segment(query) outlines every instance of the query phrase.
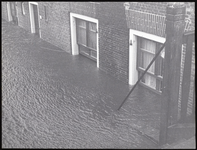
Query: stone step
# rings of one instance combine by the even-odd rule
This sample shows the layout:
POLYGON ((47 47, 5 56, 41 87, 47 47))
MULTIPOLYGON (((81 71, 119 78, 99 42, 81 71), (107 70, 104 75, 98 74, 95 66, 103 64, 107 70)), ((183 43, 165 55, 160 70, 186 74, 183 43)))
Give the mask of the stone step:
POLYGON ((170 149, 176 145, 180 145, 179 144, 186 141, 186 139, 183 139, 179 141, 171 144, 168 144, 168 143, 162 146, 161 145, 161 149, 170 149))
POLYGON ((195 136, 195 124, 193 123, 177 123, 177 124, 170 126, 168 129, 167 143, 170 144, 172 144, 178 142, 183 139, 189 139, 194 136, 195 136))
POLYGON ((171 144, 166 144, 161 147, 161 149, 188 149, 186 148, 195 149, 196 147, 196 143, 195 136, 189 139, 183 139, 175 143, 171 144))
POLYGON ((196 147, 196 143, 195 136, 187 140, 185 140, 185 141, 173 146, 173 148, 178 149, 184 148, 182 149, 190 148, 195 149, 196 147))

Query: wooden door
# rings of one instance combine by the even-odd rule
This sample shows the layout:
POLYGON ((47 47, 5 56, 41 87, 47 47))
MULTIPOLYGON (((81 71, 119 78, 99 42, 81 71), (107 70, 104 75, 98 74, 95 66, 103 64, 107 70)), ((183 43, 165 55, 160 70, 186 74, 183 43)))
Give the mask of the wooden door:
POLYGON ((77 19, 77 43, 79 47, 79 53, 95 61, 97 60, 97 34, 96 23, 91 22, 79 19, 77 19))

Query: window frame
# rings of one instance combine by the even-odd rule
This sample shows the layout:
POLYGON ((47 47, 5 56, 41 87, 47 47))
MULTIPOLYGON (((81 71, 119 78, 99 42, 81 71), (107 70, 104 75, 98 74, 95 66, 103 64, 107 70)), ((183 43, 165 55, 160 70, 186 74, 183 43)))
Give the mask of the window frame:
MULTIPOLYGON (((138 78, 140 77, 143 72, 147 68, 144 68, 140 67, 140 61, 143 59, 139 57, 141 56, 139 55, 142 55, 142 53, 148 53, 153 55, 154 58, 155 55, 159 50, 161 44, 164 44, 157 41, 152 40, 144 37, 141 37, 137 35, 136 38, 137 36, 137 58, 136 69, 138 72, 138 78), (141 44, 140 46, 141 40, 149 40, 156 43, 156 49, 155 53, 151 52, 141 49, 141 44)), ((159 74, 158 72, 160 71, 158 70, 159 68, 162 72, 164 65, 163 67, 163 63, 164 59, 159 55, 159 60, 158 57, 155 61, 155 66, 154 73, 146 71, 148 72, 145 75, 147 74, 155 78, 156 82, 156 87, 154 88, 149 85, 146 84, 141 81, 139 82, 140 84, 141 85, 148 88, 152 91, 157 93, 160 94, 162 93, 162 90, 163 74, 159 74), (161 63, 158 61, 162 60, 162 63, 160 67, 159 63, 161 63), (159 85, 160 84, 162 85, 159 85)))

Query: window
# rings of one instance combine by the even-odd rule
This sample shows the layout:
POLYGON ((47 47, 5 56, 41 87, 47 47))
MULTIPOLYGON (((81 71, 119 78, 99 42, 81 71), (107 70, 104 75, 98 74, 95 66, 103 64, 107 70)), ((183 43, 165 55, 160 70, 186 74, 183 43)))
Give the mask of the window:
POLYGON ((79 19, 77 19, 77 42, 79 46, 80 53, 85 55, 94 60, 96 60, 97 56, 97 36, 96 23, 94 23, 87 21, 79 19))
POLYGON ((48 11, 47 13, 47 8, 48 7, 44 6, 45 19, 45 21, 48 21, 48 13, 47 15, 48 11))
MULTIPOLYGON (((157 52, 158 52, 162 45, 163 44, 154 41, 139 37, 137 37, 137 44, 138 42, 137 48, 138 46, 137 53, 138 56, 137 61, 137 69, 139 73, 139 77, 141 76, 144 70, 145 70, 152 60, 157 52)), ((158 56, 158 57, 155 61, 151 66, 147 72, 144 76, 141 81, 141 84, 151 88, 157 91, 161 92, 162 88, 163 72, 163 60, 162 56, 158 56)))
POLYGON ((25 15, 24 2, 21 2, 21 11, 23 15, 25 15))

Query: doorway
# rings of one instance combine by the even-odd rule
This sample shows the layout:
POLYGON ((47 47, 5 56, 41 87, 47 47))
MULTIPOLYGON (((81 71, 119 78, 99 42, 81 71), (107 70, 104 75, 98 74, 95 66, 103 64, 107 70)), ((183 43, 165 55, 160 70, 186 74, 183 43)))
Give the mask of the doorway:
POLYGON ((97 68, 99 68, 99 47, 98 28, 98 21, 97 19, 82 15, 73 13, 70 13, 71 32, 71 41, 72 51, 72 55, 83 55, 91 59, 97 63, 97 68))
POLYGON ((85 56, 95 61, 97 60, 97 34, 96 23, 91 22, 80 19, 76 19, 76 23, 77 23, 76 27, 77 33, 77 43, 79 48, 79 52, 80 54, 85 56))
POLYGON ((40 37, 40 30, 39 19, 38 4, 38 3, 33 2, 29 2, 30 17, 31 31, 31 33, 33 33, 38 36, 40 37))
POLYGON ((7 2, 7 7, 8 17, 8 21, 12 22, 17 25, 18 25, 17 8, 16 10, 16 2, 7 2))

